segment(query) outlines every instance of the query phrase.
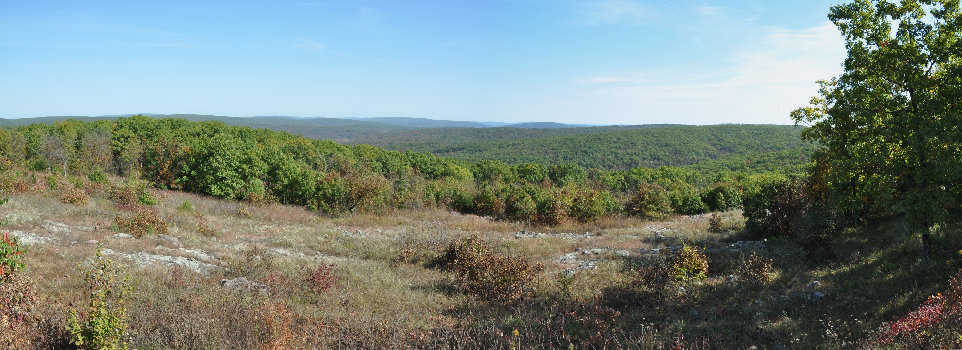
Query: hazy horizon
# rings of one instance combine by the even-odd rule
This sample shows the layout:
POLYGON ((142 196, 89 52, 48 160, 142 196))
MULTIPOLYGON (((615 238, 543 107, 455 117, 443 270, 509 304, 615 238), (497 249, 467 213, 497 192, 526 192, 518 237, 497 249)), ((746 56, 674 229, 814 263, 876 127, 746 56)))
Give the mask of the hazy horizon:
POLYGON ((113 1, 86 3, 47 1, 2 3, 0 9, 0 73, 6 80, 0 87, 0 115, 7 117, 37 117, 55 115, 115 115, 131 113, 202 114, 241 117, 268 115, 313 116, 339 118, 410 117, 460 121, 588 123, 600 125, 753 123, 790 124, 789 111, 804 104, 818 91, 815 81, 838 75, 844 51, 840 35, 826 17, 830 1, 769 3, 755 1, 529 0, 500 0, 480 3, 417 1, 399 3, 377 0, 365 2, 194 2, 132 3, 113 1))

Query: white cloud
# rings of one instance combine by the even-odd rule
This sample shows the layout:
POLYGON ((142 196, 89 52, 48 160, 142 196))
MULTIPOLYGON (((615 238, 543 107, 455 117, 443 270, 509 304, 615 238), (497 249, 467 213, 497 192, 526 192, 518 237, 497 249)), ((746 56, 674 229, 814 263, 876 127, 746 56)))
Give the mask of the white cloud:
MULTIPOLYGON (((787 115, 792 109, 804 105, 817 91, 816 81, 841 74, 841 63, 845 55, 843 40, 833 24, 826 22, 820 26, 796 30, 780 28, 767 28, 756 44, 733 53, 723 62, 727 68, 713 70, 684 67, 637 72, 621 75, 602 75, 574 80, 586 88, 586 98, 613 113, 629 113, 626 111, 645 111, 645 115, 682 117, 692 123, 717 123, 728 122, 775 123, 786 124, 791 122, 787 115)), ((673 119, 636 121, 637 122, 667 122, 673 119)))

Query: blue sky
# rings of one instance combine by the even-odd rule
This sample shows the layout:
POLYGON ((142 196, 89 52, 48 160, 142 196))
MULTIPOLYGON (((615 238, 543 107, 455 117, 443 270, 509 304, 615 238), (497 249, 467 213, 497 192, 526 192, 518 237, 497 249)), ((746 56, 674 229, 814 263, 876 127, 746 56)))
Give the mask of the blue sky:
POLYGON ((188 113, 236 116, 273 115, 338 117, 422 117, 438 119, 496 121, 546 121, 599 124, 683 123, 688 124, 747 123, 791 124, 788 113, 816 93, 815 81, 840 74, 844 50, 838 31, 826 20, 829 1, 646 1, 642 0, 314 1, 0 1, 0 118, 57 115, 104 115, 138 113, 188 113))

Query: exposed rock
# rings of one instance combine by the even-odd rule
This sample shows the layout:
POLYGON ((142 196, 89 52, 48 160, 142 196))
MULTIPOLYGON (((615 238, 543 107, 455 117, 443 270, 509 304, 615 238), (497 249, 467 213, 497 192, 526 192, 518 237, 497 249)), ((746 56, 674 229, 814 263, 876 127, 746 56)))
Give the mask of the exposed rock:
POLYGON ((231 290, 238 291, 242 291, 264 293, 268 293, 268 288, 266 285, 251 281, 244 276, 232 279, 222 279, 220 282, 221 286, 231 290))
POLYGON ((97 240, 89 240, 85 242, 88 244, 95 245, 99 243, 97 240))
POLYGON ((592 249, 587 249, 581 250, 581 254, 586 255, 599 255, 607 251, 609 249, 603 248, 590 248, 592 249))
POLYGON ((515 234, 515 239, 532 238, 537 238, 550 237, 568 239, 577 239, 590 238, 596 236, 593 234, 588 232, 584 232, 580 234, 574 233, 546 233, 528 232, 523 230, 515 234))
POLYGON ((113 238, 120 239, 125 239, 134 238, 134 236, 129 234, 123 233, 117 233, 113 235, 113 238))
POLYGON ((17 238, 20 243, 24 245, 30 245, 41 244, 53 241, 53 239, 51 238, 40 236, 29 232, 21 231, 9 231, 13 236, 17 238))
POLYGON ((42 227, 51 232, 56 233, 61 233, 70 231, 70 227, 65 224, 57 222, 50 221, 46 221, 42 226, 42 227))
POLYGON ((175 237, 169 236, 164 234, 160 234, 159 233, 158 238, 174 246, 180 247, 181 245, 179 241, 180 240, 175 237))
POLYGON ((819 287, 820 286, 820 282, 817 280, 814 281, 808 284, 808 287, 814 289, 819 287))
POLYGON ((613 252, 617 255, 624 257, 629 257, 630 254, 628 250, 616 250, 613 252))
POLYGON ((568 253, 564 254, 559 257, 558 262, 563 263, 574 263, 578 261, 577 254, 577 252, 571 252, 573 253, 568 253))
POLYGON ((219 268, 218 266, 201 262, 195 259, 176 256, 171 256, 152 254, 144 252, 128 253, 117 252, 110 249, 104 249, 103 252, 108 255, 117 255, 133 261, 139 266, 145 267, 157 264, 165 267, 178 266, 202 274, 207 274, 219 268))

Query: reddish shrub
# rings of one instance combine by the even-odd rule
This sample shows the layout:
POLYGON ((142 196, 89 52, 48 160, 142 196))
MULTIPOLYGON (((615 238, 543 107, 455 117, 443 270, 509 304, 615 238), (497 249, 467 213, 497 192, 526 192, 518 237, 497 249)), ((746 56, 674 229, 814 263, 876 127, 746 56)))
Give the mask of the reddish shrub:
POLYGON ((319 294, 325 293, 337 283, 338 279, 336 265, 332 264, 320 265, 309 273, 306 277, 305 281, 311 290, 319 294))
POLYGON ((944 295, 940 293, 930 297, 920 306, 899 319, 886 323, 873 339, 869 347, 876 348, 955 348, 962 347, 962 269, 949 282, 949 287, 944 295))

